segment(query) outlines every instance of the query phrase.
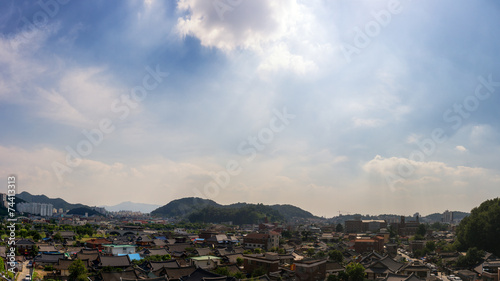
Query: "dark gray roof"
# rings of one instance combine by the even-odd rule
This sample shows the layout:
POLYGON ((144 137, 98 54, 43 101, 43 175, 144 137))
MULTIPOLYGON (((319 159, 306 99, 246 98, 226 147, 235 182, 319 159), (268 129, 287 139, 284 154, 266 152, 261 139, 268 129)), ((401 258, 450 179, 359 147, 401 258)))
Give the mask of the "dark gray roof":
POLYGON ((102 267, 108 266, 115 267, 126 267, 130 266, 130 260, 127 254, 124 256, 99 256, 99 261, 100 259, 99 266, 102 267))
POLYGON ((175 260, 171 260, 167 261, 151 261, 149 262, 149 266, 151 269, 151 270, 155 271, 162 268, 180 268, 180 267, 179 263, 175 260))
POLYGON ((138 276, 135 270, 124 270, 126 271, 116 272, 102 272, 100 273, 102 281, 120 281, 124 278, 136 280, 134 279, 138 279, 138 276))
POLYGON ((165 271, 170 281, 171 280, 179 280, 182 276, 186 276, 190 274, 196 270, 196 267, 194 266, 188 266, 190 267, 172 268, 165 268, 165 271))
POLYGON ((60 253, 56 254, 49 254, 43 253, 36 257, 35 257, 34 261, 37 263, 58 263, 59 259, 65 259, 65 258, 64 254, 60 253))
POLYGON ((144 250, 144 255, 150 256, 157 255, 161 255, 161 256, 165 255, 169 255, 169 253, 165 248, 162 248, 158 249, 148 249, 144 250))

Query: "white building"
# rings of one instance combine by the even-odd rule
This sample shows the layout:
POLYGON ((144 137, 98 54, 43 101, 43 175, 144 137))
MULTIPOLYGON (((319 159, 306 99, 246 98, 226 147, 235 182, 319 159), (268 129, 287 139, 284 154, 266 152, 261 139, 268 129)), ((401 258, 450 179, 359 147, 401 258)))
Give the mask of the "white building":
POLYGON ((51 204, 37 203, 31 202, 29 203, 20 203, 16 204, 16 208, 18 212, 34 214, 34 215, 47 216, 52 216, 53 210, 53 205, 51 204))
POLYGON ((106 253, 111 254, 114 256, 122 255, 135 254, 136 252, 136 246, 134 245, 114 245, 111 244, 107 245, 103 245, 103 252, 106 253))

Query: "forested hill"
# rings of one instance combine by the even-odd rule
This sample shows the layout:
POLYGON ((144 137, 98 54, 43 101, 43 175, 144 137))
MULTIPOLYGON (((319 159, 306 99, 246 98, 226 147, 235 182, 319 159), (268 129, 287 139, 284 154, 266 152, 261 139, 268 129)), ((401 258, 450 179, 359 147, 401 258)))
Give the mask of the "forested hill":
POLYGON ((237 225, 246 224, 256 224, 264 222, 266 218, 270 221, 277 222, 284 221, 284 216, 278 211, 268 206, 261 204, 247 204, 244 206, 237 207, 221 206, 209 206, 191 213, 188 218, 191 222, 218 223, 230 222, 237 225))
POLYGON ((150 213, 154 215, 169 217, 181 217, 188 218, 192 221, 200 221, 207 220, 204 222, 227 221, 232 221, 236 224, 237 221, 254 221, 267 216, 270 222, 274 218, 281 220, 295 218, 317 218, 311 213, 293 205, 274 205, 252 204, 241 202, 228 205, 222 205, 211 200, 193 197, 174 200, 150 213), (245 217, 241 219, 231 219, 237 213, 245 217), (251 212, 247 215, 244 214, 244 211, 251 212), (202 210, 209 213, 203 215, 202 210))

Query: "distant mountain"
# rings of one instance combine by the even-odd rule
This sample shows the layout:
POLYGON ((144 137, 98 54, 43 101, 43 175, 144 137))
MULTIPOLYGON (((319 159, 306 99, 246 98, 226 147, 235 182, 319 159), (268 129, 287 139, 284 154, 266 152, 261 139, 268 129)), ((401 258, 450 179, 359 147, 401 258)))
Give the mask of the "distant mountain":
POLYGON ((130 211, 146 213, 149 213, 156 209, 160 207, 160 205, 141 203, 136 203, 128 201, 127 202, 123 202, 119 204, 112 206, 101 206, 99 207, 104 207, 106 210, 115 212, 123 210, 130 211))
POLYGON ((156 209, 151 212, 152 215, 159 215, 167 217, 185 217, 191 213, 199 210, 205 207, 212 206, 220 207, 222 206, 212 200, 199 198, 195 197, 190 197, 174 200, 163 206, 156 209))
POLYGON ((193 197, 174 200, 167 204, 151 212, 151 214, 169 217, 181 217, 188 218, 192 221, 217 222, 226 221, 240 221, 234 213, 245 214, 236 211, 236 209, 242 209, 255 213, 240 220, 251 221, 255 221, 264 217, 268 213, 268 219, 277 218, 275 219, 306 218, 317 218, 311 213, 292 205, 274 205, 252 204, 241 202, 228 205, 222 205, 211 200, 193 197), (210 211, 210 215, 206 214, 210 211), (196 214, 191 216, 194 212, 196 214))
POLYGON ((56 198, 54 199, 50 198, 45 195, 33 195, 25 191, 15 196, 27 202, 43 203, 48 204, 52 204, 54 208, 58 209, 61 208, 65 210, 70 210, 75 208, 86 207, 90 207, 82 204, 72 204, 60 198, 56 198))

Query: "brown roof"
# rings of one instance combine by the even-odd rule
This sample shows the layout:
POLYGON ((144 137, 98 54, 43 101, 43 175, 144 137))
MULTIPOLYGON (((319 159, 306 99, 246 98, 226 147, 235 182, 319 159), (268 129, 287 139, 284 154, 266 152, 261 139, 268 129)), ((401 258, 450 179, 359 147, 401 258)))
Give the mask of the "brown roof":
POLYGON ((86 260, 94 261, 98 259, 99 255, 98 253, 89 254, 81 253, 77 253, 77 259, 84 260, 88 259, 86 260))
POLYGON ((244 238, 256 239, 266 239, 270 236, 268 234, 260 233, 249 233, 248 235, 243 238, 246 239, 244 238))

